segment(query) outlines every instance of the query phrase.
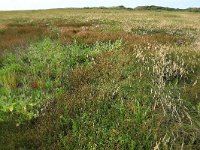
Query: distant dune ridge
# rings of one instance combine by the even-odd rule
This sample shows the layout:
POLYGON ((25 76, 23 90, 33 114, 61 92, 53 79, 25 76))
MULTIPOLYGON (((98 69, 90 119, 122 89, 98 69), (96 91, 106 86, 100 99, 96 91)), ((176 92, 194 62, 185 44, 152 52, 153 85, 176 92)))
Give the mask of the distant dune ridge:
POLYGON ((165 7, 152 5, 148 6, 140 6, 133 8, 128 8, 122 5, 121 6, 105 7, 104 6, 100 7, 84 7, 84 9, 91 9, 95 8, 104 9, 118 9, 133 10, 152 10, 159 11, 163 10, 168 11, 185 11, 196 12, 200 12, 200 8, 196 7, 192 7, 184 9, 177 8, 165 7))
POLYGON ((165 7, 152 5, 150 6, 139 6, 133 9, 136 10, 159 10, 174 11, 189 11, 196 12, 200 12, 200 8, 194 7, 184 9, 176 8, 165 7))

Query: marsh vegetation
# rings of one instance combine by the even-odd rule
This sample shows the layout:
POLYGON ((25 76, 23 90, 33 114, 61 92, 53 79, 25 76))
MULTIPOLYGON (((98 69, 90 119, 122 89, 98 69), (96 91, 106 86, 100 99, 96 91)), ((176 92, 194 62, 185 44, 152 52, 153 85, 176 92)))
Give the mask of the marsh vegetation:
POLYGON ((159 12, 149 11, 135 11, 115 9, 60 9, 56 10, 0 12, 0 149, 132 149, 200 149, 200 143, 200 25, 200 13, 164 11, 159 12))

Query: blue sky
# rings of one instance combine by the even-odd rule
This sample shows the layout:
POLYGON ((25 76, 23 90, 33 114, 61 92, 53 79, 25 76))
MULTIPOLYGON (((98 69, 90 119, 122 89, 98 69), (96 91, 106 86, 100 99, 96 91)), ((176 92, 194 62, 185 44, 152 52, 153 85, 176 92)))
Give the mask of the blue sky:
POLYGON ((18 10, 35 9, 39 9, 56 8, 75 7, 85 7, 90 6, 88 7, 97 6, 114 6, 123 5, 127 7, 133 7, 145 5, 155 5, 171 7, 178 8, 197 7, 200 7, 200 0, 139 0, 141 1, 137 0, 0 0, 0 10, 18 10))

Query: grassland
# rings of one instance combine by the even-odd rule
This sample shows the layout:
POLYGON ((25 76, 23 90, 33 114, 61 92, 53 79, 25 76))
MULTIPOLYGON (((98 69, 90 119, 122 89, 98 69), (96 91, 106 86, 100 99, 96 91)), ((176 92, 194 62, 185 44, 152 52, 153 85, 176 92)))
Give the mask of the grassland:
POLYGON ((19 149, 23 150, 30 149, 130 149, 200 149, 200 144, 200 26, 199 13, 187 12, 163 11, 159 12, 151 11, 139 11, 107 9, 56 9, 53 10, 0 12, 0 149, 19 149))

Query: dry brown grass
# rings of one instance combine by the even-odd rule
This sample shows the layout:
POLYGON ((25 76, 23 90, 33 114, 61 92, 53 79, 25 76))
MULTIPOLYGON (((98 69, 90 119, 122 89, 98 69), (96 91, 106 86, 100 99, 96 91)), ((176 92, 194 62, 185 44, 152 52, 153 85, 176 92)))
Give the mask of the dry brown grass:
POLYGON ((0 33, 0 50, 1 52, 7 49, 10 49, 15 48, 15 47, 24 45, 30 41, 35 40, 36 40, 42 37, 46 31, 46 29, 45 28, 37 27, 9 27, 4 31, 6 32, 0 33))
POLYGON ((91 27, 93 24, 93 22, 89 21, 91 22, 76 22, 61 20, 57 20, 56 22, 55 20, 53 24, 58 27, 72 27, 76 28, 87 27, 91 27))
POLYGON ((129 33, 123 32, 103 32, 91 30, 90 28, 86 29, 84 27, 80 28, 70 28, 66 27, 61 29, 62 32, 61 37, 61 41, 65 43, 69 42, 72 38, 76 39, 80 42, 88 44, 92 44, 96 43, 96 41, 102 42, 106 42, 110 41, 113 42, 119 39, 121 39, 125 41, 125 42, 129 44, 144 45, 148 45, 149 43, 168 44, 184 45, 185 44, 191 43, 191 40, 187 38, 183 37, 177 37, 163 34, 147 35, 137 35, 129 33))
POLYGON ((82 28, 78 27, 61 27, 60 30, 61 31, 60 40, 62 43, 69 43, 73 41, 73 36, 79 32, 82 31, 82 28))
POLYGON ((6 29, 7 27, 8 26, 4 24, 0 24, 0 29, 6 29))

